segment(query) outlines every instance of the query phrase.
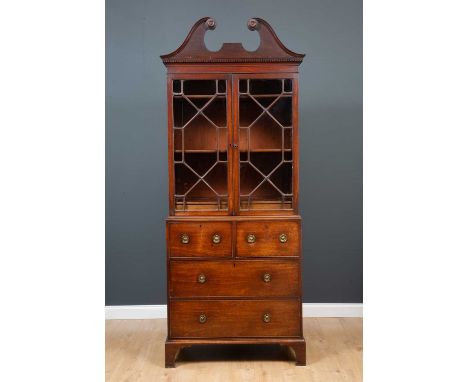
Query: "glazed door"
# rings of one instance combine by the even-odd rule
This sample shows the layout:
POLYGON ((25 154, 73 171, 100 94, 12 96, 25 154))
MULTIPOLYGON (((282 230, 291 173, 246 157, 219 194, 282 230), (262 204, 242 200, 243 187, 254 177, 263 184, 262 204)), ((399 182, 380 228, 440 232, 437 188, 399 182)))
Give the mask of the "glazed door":
POLYGON ((227 75, 208 75, 196 76, 192 75, 172 77, 168 78, 169 122, 169 156, 170 208, 172 214, 217 214, 226 215, 230 213, 233 201, 232 192, 231 160, 232 150, 230 145, 231 139, 231 83, 227 75))
POLYGON ((297 80, 294 74, 287 74, 278 76, 264 75, 234 76, 233 82, 234 112, 234 140, 238 147, 235 154, 236 190, 235 202, 237 213, 242 214, 285 214, 297 212, 297 181, 298 177, 297 156, 297 138, 296 134, 297 116, 297 80))
POLYGON ((298 155, 297 128, 297 79, 295 74, 287 73, 283 75, 232 75, 210 74, 170 76, 168 82, 169 116, 169 158, 170 206, 171 214, 185 215, 276 214, 297 214, 298 155))

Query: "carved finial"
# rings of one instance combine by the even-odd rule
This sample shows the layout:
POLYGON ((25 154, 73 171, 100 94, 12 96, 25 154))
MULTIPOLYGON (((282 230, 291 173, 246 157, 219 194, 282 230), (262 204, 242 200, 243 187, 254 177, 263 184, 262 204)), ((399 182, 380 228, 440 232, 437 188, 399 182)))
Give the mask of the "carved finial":
POLYGON ((258 21, 256 19, 252 18, 250 19, 249 19, 247 24, 248 28, 248 29, 252 31, 257 29, 258 25, 258 21))
POLYGON ((216 28, 216 21, 212 18, 208 18, 206 21, 206 25, 208 29, 213 30, 216 28))

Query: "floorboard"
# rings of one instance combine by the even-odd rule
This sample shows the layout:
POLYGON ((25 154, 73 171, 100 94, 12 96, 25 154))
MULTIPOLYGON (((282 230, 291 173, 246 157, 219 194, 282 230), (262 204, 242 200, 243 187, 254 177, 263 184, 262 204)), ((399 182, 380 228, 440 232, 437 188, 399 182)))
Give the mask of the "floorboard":
POLYGON ((264 346, 260 345, 252 346, 201 346, 182 350, 174 369, 164 369, 164 343, 166 336, 166 320, 106 320, 106 382, 148 382, 160 381, 177 382, 182 381, 199 382, 217 381, 221 382, 300 381, 316 382, 362 381, 362 318, 304 318, 304 334, 307 344, 307 367, 296 366, 288 353, 273 345, 264 346))

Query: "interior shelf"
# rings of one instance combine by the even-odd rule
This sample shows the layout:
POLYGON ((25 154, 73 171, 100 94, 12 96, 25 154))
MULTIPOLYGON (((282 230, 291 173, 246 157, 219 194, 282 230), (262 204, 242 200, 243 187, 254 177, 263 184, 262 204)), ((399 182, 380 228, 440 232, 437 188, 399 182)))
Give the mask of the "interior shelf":
POLYGON ((203 95, 185 95, 185 96, 181 94, 173 94, 174 98, 183 98, 185 97, 191 99, 209 99, 214 97, 214 96, 223 98, 226 97, 226 94, 221 94, 203 95))
MULTIPOLYGON (((259 152, 260 153, 276 153, 284 151, 285 152, 292 152, 292 149, 270 148, 272 149, 250 149, 252 150, 242 149, 238 151, 245 153, 248 152, 255 153, 259 152)), ((175 153, 183 153, 181 152, 188 153, 215 153, 219 151, 220 152, 227 152, 224 150, 218 150, 215 148, 211 149, 205 149, 197 150, 199 149, 174 150, 175 153)))
MULTIPOLYGON (((278 97, 292 97, 292 94, 290 93, 287 93, 283 94, 256 94, 251 96, 254 98, 274 98, 276 99, 278 97)), ((250 97, 248 96, 250 95, 241 93, 240 96, 241 98, 246 97, 250 97)))
POLYGON ((276 201, 256 200, 251 200, 249 204, 247 201, 241 200, 240 205, 240 211, 259 210, 292 210, 293 206, 291 201, 280 202, 276 201))
POLYGON ((249 152, 254 153, 270 153, 287 152, 292 152, 292 149, 271 148, 265 148, 267 149, 253 149, 249 150, 245 149, 241 149, 240 152, 245 152, 245 153, 249 152))
POLYGON ((222 152, 226 153, 226 150, 218 150, 215 148, 211 149, 192 149, 178 150, 174 150, 175 153, 183 153, 181 152, 188 153, 196 153, 194 154, 201 153, 199 154, 206 153, 213 153, 222 152))

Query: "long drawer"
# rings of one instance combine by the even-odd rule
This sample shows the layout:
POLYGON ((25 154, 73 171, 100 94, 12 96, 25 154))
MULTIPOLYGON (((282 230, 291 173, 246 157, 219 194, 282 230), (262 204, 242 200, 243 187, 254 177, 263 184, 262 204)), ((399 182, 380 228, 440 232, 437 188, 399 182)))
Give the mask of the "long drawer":
POLYGON ((300 256, 300 221, 243 221, 237 223, 236 248, 238 257, 265 257, 287 256, 296 257, 300 256))
POLYGON ((175 300, 170 303, 170 337, 175 338, 219 338, 242 337, 273 337, 277 336, 288 337, 301 337, 301 306, 299 298, 292 300, 195 300, 185 301, 175 300))
POLYGON ((179 298, 194 297, 287 297, 300 295, 300 269, 298 260, 241 260, 237 261, 225 260, 191 261, 181 261, 173 260, 170 265, 170 296, 179 298))

